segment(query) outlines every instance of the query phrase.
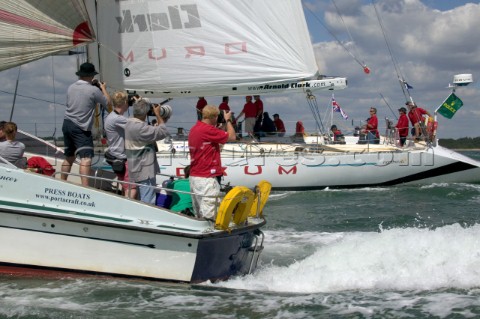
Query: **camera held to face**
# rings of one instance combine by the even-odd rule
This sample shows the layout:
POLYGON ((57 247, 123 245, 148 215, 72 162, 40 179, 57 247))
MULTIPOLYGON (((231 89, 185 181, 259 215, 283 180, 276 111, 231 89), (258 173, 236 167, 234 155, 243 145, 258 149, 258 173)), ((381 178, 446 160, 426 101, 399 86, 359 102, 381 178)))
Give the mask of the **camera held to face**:
POLYGON ((140 99, 142 98, 137 94, 130 94, 129 92, 128 97, 128 107, 133 106, 134 103, 140 99))
POLYGON ((217 118, 217 122, 218 124, 222 124, 226 123, 226 121, 224 117, 224 111, 222 110, 220 110, 220 112, 217 118))
POLYGON ((91 83, 92 85, 97 87, 97 88, 101 90, 100 82, 96 79, 93 79, 91 83))

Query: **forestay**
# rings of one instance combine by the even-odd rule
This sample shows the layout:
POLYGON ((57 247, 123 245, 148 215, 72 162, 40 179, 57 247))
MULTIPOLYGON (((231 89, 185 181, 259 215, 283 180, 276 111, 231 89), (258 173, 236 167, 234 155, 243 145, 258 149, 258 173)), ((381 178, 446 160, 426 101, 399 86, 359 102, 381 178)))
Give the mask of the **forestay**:
POLYGON ((79 45, 94 41, 86 9, 83 0, 0 0, 0 71, 67 50, 79 45))
POLYGON ((100 64, 101 77, 110 87, 135 91, 144 96, 198 96, 255 94, 293 90, 340 89, 346 87, 346 78, 331 78, 318 81, 318 71, 302 7, 301 0, 237 0, 233 1, 217 0, 179 0, 175 1, 133 0, 116 1, 104 0, 86 0, 88 9, 92 11, 91 18, 97 34, 100 48, 89 48, 89 55, 93 63, 100 64), (96 9, 96 18, 92 15, 96 9))

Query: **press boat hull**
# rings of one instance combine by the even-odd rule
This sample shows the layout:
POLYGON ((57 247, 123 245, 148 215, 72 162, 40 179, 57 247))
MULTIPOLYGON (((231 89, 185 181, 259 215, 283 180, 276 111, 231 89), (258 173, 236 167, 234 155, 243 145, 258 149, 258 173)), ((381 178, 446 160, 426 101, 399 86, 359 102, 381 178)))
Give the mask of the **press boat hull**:
POLYGON ((209 280, 214 281, 248 273, 254 270, 262 247, 262 234, 260 229, 265 223, 264 218, 249 218, 247 224, 240 226, 233 225, 228 231, 214 229, 208 221, 189 217, 94 188, 86 187, 0 164, 0 228, 0 270, 14 268, 69 271, 85 273, 126 276, 180 282, 194 283, 209 280))

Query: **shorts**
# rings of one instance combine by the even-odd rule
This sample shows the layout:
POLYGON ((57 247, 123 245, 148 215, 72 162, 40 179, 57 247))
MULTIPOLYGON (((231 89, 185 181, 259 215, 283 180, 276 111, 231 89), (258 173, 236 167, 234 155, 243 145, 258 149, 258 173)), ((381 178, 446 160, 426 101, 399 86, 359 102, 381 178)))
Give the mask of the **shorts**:
POLYGON ((91 131, 85 131, 81 129, 75 124, 68 119, 64 119, 62 129, 64 137, 64 146, 65 148, 64 153, 66 157, 78 156, 81 158, 93 158, 94 156, 93 136, 91 131))
POLYGON ((203 177, 189 176, 190 184, 191 193, 195 193, 192 196, 192 202, 194 210, 198 216, 213 220, 215 219, 217 210, 220 202, 218 197, 220 193, 220 185, 218 179, 214 177, 203 177))
POLYGON ((120 181, 128 182, 126 183, 122 183, 122 185, 125 190, 132 189, 136 189, 136 185, 132 184, 127 183, 129 182, 130 182, 128 172, 128 161, 126 161, 125 164, 125 171, 122 175, 122 173, 116 173, 117 179, 120 181))

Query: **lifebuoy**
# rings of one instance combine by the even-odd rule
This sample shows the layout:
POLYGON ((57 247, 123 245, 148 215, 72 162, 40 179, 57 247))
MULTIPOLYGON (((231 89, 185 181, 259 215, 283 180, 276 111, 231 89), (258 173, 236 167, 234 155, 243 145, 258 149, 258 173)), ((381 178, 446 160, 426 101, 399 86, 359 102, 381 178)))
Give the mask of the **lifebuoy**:
POLYGON ((238 225, 244 223, 247 218, 254 200, 255 194, 251 190, 244 186, 236 186, 228 192, 220 204, 215 224, 215 227, 224 230, 228 229, 230 223, 232 219, 232 215, 234 216, 233 219, 234 223, 238 225))
POLYGON ((243 199, 238 203, 237 207, 234 212, 233 216, 233 220, 236 225, 238 225, 242 224, 247 220, 252 204, 253 204, 255 195, 252 190, 244 186, 245 190, 245 191, 243 195, 243 199))
POLYGON ((271 183, 265 180, 262 180, 257 184, 256 188, 255 197, 253 203, 251 207, 249 216, 253 217, 257 216, 257 212, 258 212, 258 216, 261 216, 263 212, 263 209, 265 205, 268 200, 271 190, 272 186, 271 183))

